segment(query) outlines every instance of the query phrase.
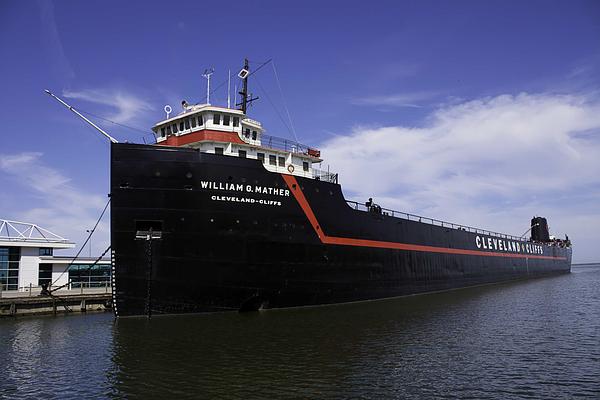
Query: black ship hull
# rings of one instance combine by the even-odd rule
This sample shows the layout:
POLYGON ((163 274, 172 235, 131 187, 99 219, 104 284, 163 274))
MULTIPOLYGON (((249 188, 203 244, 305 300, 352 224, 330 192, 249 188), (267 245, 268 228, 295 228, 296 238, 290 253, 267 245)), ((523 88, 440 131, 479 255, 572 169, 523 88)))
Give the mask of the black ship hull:
POLYGON ((111 241, 113 257, 113 303, 117 316, 274 308, 315 305, 377 299, 569 272, 571 264, 571 248, 526 242, 454 226, 443 226, 386 214, 352 209, 344 198, 339 185, 324 181, 268 172, 258 160, 203 153, 192 149, 113 143, 111 151, 111 241))

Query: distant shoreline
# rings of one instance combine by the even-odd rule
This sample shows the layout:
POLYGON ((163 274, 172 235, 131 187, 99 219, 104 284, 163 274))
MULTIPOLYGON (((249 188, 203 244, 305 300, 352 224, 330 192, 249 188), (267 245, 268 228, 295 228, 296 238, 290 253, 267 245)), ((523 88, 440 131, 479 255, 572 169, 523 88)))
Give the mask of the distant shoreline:
POLYGON ((596 265, 600 266, 600 261, 598 262, 582 263, 572 264, 572 267, 579 266, 587 266, 596 265))

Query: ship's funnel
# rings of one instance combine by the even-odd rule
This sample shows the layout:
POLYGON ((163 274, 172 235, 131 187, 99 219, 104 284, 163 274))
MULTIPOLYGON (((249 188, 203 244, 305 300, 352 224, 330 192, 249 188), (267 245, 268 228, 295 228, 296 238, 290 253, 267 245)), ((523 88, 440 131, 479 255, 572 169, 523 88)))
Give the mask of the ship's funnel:
POLYGON ((533 241, 544 242, 549 242, 550 240, 549 231, 547 222, 546 218, 542 217, 534 217, 531 221, 531 237, 533 241))

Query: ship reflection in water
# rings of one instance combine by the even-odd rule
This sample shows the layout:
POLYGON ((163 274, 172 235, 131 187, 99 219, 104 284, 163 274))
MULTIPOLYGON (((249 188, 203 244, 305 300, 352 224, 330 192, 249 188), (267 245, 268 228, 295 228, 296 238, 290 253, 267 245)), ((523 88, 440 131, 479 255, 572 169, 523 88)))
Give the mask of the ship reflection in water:
POLYGON ((367 303, 241 314, 234 313, 159 317, 148 320, 142 318, 114 320, 110 313, 76 317, 0 320, 0 397, 15 398, 24 396, 106 398, 403 398, 426 398, 448 396, 503 399, 519 397, 566 398, 578 395, 600 398, 600 382, 597 375, 600 365, 600 268, 596 267, 574 267, 572 274, 519 282, 367 303))

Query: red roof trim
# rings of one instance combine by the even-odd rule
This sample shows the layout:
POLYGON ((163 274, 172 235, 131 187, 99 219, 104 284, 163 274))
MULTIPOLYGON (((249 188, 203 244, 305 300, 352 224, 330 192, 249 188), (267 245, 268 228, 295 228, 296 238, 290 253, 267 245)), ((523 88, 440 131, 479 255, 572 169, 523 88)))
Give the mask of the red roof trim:
POLYGON ((165 140, 157 144, 159 145, 168 146, 180 146, 197 142, 206 141, 228 142, 233 143, 244 144, 236 132, 228 132, 204 129, 180 136, 171 135, 165 140))

